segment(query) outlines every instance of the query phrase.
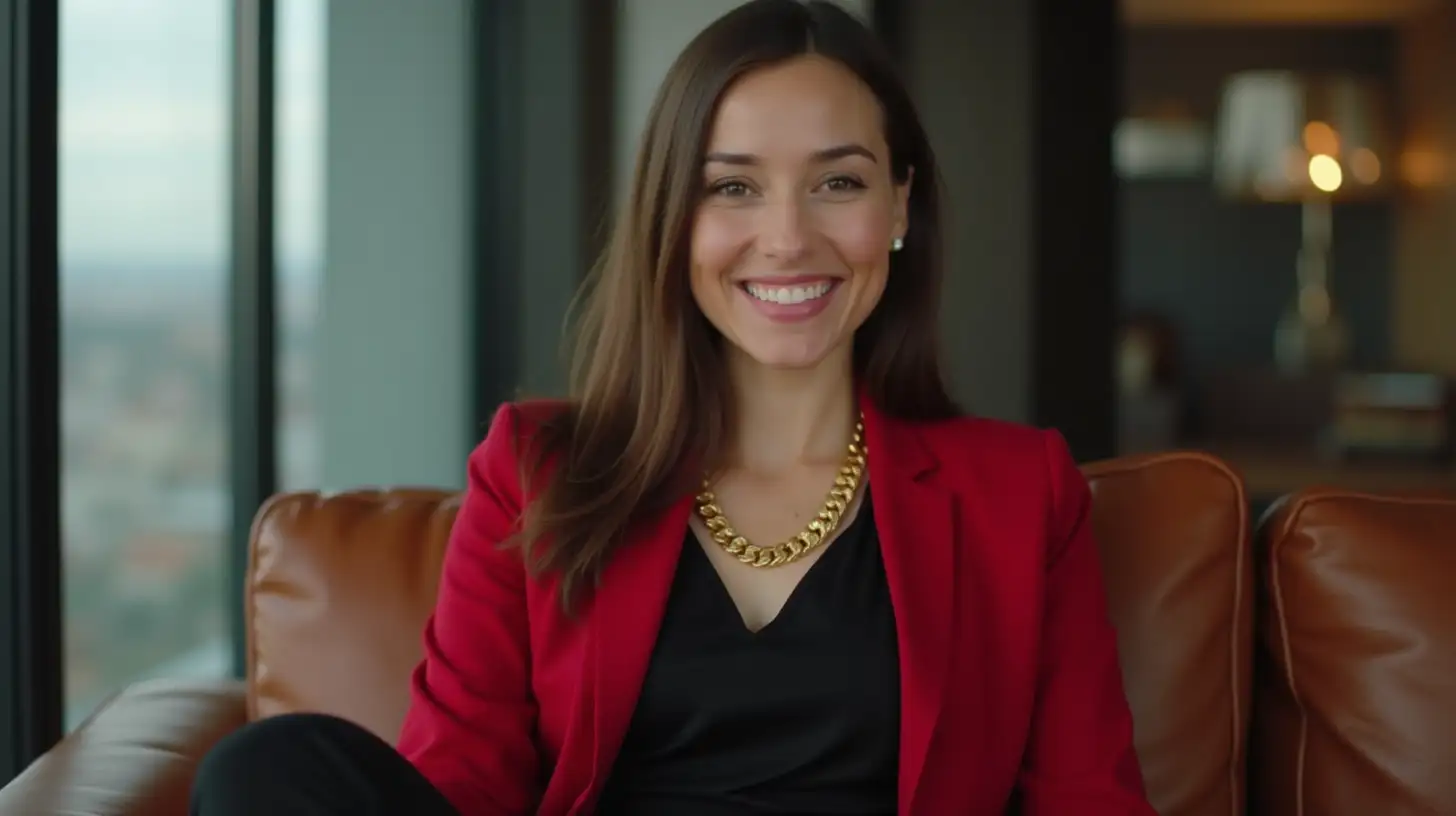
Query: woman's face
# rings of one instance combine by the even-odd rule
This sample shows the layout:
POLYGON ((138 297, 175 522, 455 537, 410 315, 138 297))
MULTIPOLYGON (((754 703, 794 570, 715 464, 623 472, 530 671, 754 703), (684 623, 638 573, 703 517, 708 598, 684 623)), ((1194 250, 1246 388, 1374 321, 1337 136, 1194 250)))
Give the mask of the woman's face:
POLYGON ((875 308, 886 286, 892 240, 905 236, 909 185, 893 182, 880 105, 873 93, 851 71, 823 57, 806 56, 748 74, 732 86, 721 101, 708 142, 704 166, 704 192, 696 212, 691 241, 691 288, 698 307, 729 342, 730 351, 772 368, 810 368, 831 357, 850 354, 853 334, 875 308))

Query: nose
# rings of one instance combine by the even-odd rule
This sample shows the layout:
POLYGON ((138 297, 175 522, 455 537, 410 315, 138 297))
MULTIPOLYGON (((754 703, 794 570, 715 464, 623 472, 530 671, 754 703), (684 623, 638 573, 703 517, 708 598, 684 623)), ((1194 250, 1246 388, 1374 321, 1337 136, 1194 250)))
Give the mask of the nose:
POLYGON ((781 262, 791 262, 803 257, 808 250, 810 223, 803 202, 796 196, 782 196, 767 204, 762 210, 762 220, 759 231, 761 244, 764 254, 781 262))

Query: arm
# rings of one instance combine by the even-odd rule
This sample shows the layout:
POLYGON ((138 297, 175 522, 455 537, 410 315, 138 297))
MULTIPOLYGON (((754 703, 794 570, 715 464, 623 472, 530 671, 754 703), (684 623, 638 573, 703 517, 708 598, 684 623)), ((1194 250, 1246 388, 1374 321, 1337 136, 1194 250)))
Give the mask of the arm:
POLYGON ((451 534, 444 561, 436 606, 426 625, 423 660, 413 673, 411 702, 397 748, 462 813, 490 816, 529 813, 536 805, 538 761, 535 740, 536 706, 532 695, 524 564, 518 552, 501 550, 499 544, 516 531, 521 502, 516 452, 518 411, 508 404, 497 412, 486 438, 469 458, 468 485, 451 534))
POLYGON ((1072 812, 1084 816, 1157 816, 1145 796, 1139 763, 1134 750, 1132 720, 1123 685, 1115 634, 1108 616, 1101 568, 1089 519, 1091 495, 1060 434, 1049 432, 1045 436, 1052 495, 1037 702, 1018 785, 1023 813, 1029 816, 1058 816, 1072 812))

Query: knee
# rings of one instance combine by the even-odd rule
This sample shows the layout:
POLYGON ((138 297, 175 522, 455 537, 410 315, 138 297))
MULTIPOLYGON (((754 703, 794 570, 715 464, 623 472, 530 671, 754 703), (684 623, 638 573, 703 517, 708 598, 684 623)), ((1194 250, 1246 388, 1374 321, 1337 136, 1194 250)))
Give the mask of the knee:
POLYGON ((309 713, 293 713, 269 717, 249 724, 223 738, 204 756, 196 771, 193 784, 194 798, 205 800, 227 800, 242 794, 259 779, 276 776, 278 771, 298 762, 300 751, 306 751, 320 735, 357 727, 347 721, 328 715, 309 713))

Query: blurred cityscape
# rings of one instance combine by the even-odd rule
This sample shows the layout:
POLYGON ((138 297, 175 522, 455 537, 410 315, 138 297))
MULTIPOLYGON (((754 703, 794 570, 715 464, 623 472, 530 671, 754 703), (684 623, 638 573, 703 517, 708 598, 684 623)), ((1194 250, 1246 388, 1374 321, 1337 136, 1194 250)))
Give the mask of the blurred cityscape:
MULTIPOLYGON (((126 683, 149 676, 223 676, 230 670, 226 570, 231 520, 227 427, 227 327, 221 270, 182 269, 141 272, 119 268, 108 270, 67 270, 63 299, 62 362, 63 507, 67 719, 72 725, 126 683)), ((288 275, 280 318, 280 466, 292 484, 317 484, 319 463, 310 380, 315 309, 311 274, 288 275)))
MULTIPOLYGON (((231 535, 228 308, 231 7, 227 0, 65 0, 61 3, 60 158, 63 599, 66 724, 69 729, 126 684, 150 677, 226 676, 231 670, 229 547, 231 535)), ((320 457, 312 388, 322 232, 322 105, 326 0, 283 0, 277 17, 277 180, 279 481, 285 488, 318 486, 320 457)))

